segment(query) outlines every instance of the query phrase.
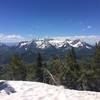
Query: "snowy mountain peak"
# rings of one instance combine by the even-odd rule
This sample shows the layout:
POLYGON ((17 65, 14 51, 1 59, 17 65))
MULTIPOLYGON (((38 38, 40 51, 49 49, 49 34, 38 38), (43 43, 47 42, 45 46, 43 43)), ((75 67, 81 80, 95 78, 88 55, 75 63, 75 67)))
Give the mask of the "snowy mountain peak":
POLYGON ((26 47, 31 46, 29 45, 36 47, 34 48, 39 48, 43 49, 52 47, 54 48, 58 48, 67 47, 65 48, 69 47, 82 48, 86 48, 90 49, 92 46, 87 43, 82 41, 79 39, 74 40, 64 39, 65 40, 57 39, 40 39, 42 40, 38 40, 26 41, 20 42, 18 46, 19 48, 24 47, 26 47))
POLYGON ((52 45, 48 42, 50 41, 45 39, 44 40, 40 40, 36 42, 37 46, 37 48, 41 48, 41 49, 50 47, 52 45))

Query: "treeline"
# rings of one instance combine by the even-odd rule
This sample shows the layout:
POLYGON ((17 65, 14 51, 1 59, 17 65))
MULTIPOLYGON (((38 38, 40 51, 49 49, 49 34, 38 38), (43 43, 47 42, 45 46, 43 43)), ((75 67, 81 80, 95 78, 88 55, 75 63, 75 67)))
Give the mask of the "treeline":
POLYGON ((22 61, 21 56, 17 54, 13 55, 12 59, 10 64, 6 65, 0 65, 0 79, 11 80, 18 80, 35 81, 42 82, 55 85, 62 85, 67 88, 81 90, 99 91, 100 91, 100 42, 95 45, 95 51, 92 57, 88 58, 88 60, 82 59, 77 60, 76 58, 76 54, 74 48, 72 48, 66 53, 64 58, 61 58, 58 56, 53 57, 51 60, 47 61, 43 60, 43 57, 41 53, 39 53, 37 54, 37 58, 35 61, 35 63, 30 64, 26 64, 26 63, 22 61))

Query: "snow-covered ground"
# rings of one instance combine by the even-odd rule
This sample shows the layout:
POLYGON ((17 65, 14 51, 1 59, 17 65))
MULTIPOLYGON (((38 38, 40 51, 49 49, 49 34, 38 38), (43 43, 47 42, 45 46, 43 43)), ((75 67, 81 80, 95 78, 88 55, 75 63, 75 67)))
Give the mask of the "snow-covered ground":
POLYGON ((6 81, 2 84, 1 82, 3 81, 0 81, 0 100, 100 100, 100 93, 98 92, 81 91, 74 90, 64 89, 63 86, 54 86, 42 83, 36 82, 20 81, 6 81), (2 86, 3 84, 3 88, 2 86))

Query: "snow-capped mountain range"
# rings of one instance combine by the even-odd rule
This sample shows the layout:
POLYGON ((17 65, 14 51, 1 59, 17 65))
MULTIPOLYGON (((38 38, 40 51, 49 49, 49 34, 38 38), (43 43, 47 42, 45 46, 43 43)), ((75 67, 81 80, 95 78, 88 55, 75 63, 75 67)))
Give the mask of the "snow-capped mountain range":
POLYGON ((44 49, 47 48, 51 47, 58 48, 64 48, 71 47, 80 48, 84 48, 91 49, 92 47, 93 46, 89 44, 80 40, 81 39, 71 40, 67 39, 63 40, 57 39, 40 39, 42 40, 37 40, 27 41, 23 41, 18 44, 17 47, 21 48, 24 47, 26 49, 31 46, 38 48, 44 49))
POLYGON ((0 63, 4 64, 5 63, 9 63, 12 56, 13 55, 17 53, 23 57, 26 63, 27 62, 32 62, 32 59, 35 59, 36 56, 39 51, 43 56, 44 54, 45 58, 49 59, 55 55, 64 56, 69 50, 70 49, 73 47, 75 48, 76 53, 78 57, 81 55, 85 56, 90 55, 93 53, 94 47, 94 46, 87 43, 83 41, 82 41, 79 39, 72 40, 68 39, 59 39, 55 38, 57 39, 41 39, 35 40, 35 39, 31 41, 23 41, 18 43, 14 43, 13 45, 9 43, 0 43, 0 56, 1 58, 0 63))

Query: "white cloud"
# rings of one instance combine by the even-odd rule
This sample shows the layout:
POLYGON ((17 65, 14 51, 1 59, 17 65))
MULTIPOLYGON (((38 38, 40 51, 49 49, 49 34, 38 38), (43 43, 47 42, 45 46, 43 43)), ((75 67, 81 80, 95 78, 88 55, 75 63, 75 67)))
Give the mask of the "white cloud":
MULTIPOLYGON (((86 41, 86 42, 94 44, 95 43, 99 41, 100 41, 100 35, 78 35, 80 36, 74 35, 76 36, 60 36, 52 37, 48 37, 50 38, 63 39, 63 40, 66 39, 71 39, 72 40, 77 39, 81 39, 82 41, 86 41)), ((3 42, 15 42, 26 41, 24 40, 28 41, 26 40, 32 40, 32 39, 37 37, 30 35, 29 35, 25 37, 25 36, 13 34, 6 35, 4 34, 0 34, 0 41, 3 42)), ((45 37, 44 36, 44 38, 45 38, 45 37)), ((42 37, 42 39, 43 39, 43 38, 42 37)))
POLYGON ((17 42, 25 40, 25 37, 24 37, 20 35, 11 34, 11 35, 0 34, 0 41, 3 42, 17 42))
POLYGON ((89 25, 88 24, 87 29, 91 29, 93 27, 89 25))
POLYGON ((78 35, 74 36, 70 36, 60 37, 56 37, 54 38, 63 39, 72 39, 70 40, 81 39, 79 40, 84 41, 88 43, 94 44, 99 41, 100 41, 100 35, 81 35, 77 36, 78 35))

